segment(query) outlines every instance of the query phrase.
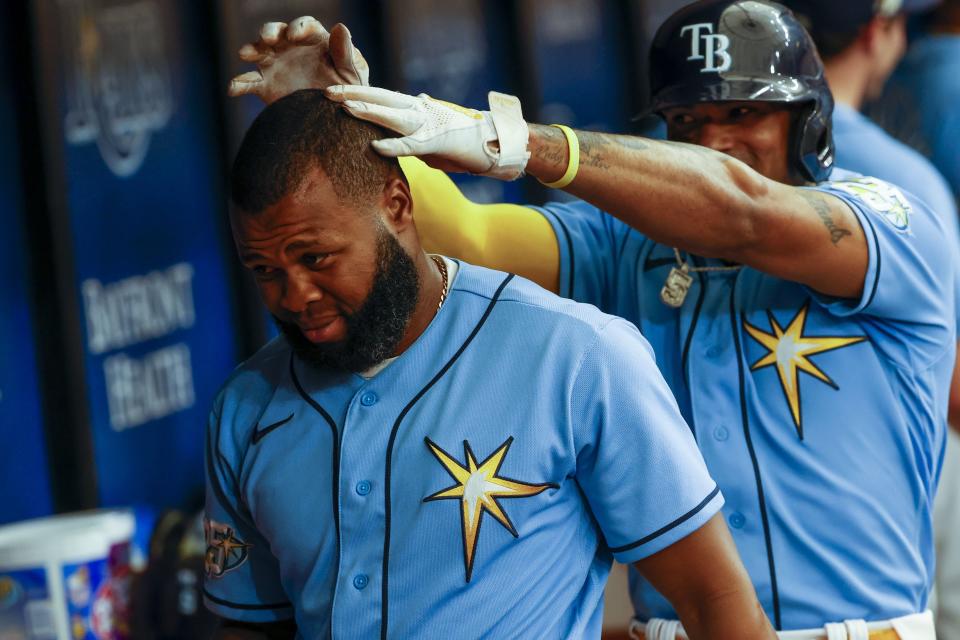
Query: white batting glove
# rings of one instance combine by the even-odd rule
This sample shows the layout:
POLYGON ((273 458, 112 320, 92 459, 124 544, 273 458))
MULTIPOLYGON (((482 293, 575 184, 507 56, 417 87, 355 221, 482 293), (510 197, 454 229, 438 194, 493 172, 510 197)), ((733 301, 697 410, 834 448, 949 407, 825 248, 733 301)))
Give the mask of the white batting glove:
POLYGON ((319 21, 308 15, 289 23, 275 22, 263 24, 258 42, 245 44, 238 53, 242 60, 256 64, 257 69, 237 76, 231 80, 227 94, 233 97, 248 94, 256 94, 268 104, 297 90, 310 88, 323 89, 331 85, 368 85, 369 69, 367 62, 353 45, 350 31, 342 24, 337 24, 328 32, 319 21))
POLYGON ((516 179, 522 175, 530 155, 527 148, 529 134, 519 101, 516 97, 495 92, 488 93, 490 111, 478 111, 436 99, 424 94, 415 97, 375 87, 347 86, 330 86, 325 93, 333 101, 342 102, 351 115, 394 131, 405 137, 378 140, 372 143, 377 152, 385 156, 419 156, 433 166, 446 171, 466 172, 508 180, 516 179))

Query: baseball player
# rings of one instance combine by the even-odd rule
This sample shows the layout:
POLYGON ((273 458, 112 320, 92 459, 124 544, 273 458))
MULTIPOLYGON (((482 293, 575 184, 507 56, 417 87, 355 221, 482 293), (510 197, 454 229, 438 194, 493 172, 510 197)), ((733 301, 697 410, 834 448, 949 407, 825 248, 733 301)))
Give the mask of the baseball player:
MULTIPOLYGON (((933 164, 917 151, 891 136, 859 110, 866 100, 876 100, 883 86, 905 49, 907 14, 916 14, 940 3, 936 0, 908 0, 875 4, 870 0, 849 1, 841 5, 827 0, 789 0, 788 5, 808 27, 824 61, 826 75, 836 101, 833 132, 837 147, 837 162, 840 166, 896 184, 919 196, 942 220, 945 231, 943 241, 956 251, 960 240, 956 203, 951 189, 933 164)), ((955 470, 958 453, 948 431, 943 467, 933 511, 936 556, 935 577, 936 589, 931 598, 938 634, 945 638, 960 638, 960 603, 960 588, 955 586, 960 580, 960 562, 956 557, 959 547, 950 544, 956 537, 956 525, 943 515, 951 512, 943 507, 953 501, 960 506, 960 498, 954 497, 960 489, 955 470)), ((955 365, 948 414, 951 423, 960 423, 960 374, 960 366, 955 365)), ((922 128, 916 120, 900 114, 901 119, 912 122, 914 132, 922 128)), ((931 103, 930 95, 924 94, 923 103, 931 103)))
MULTIPOLYGON (((540 265, 529 273, 561 293, 634 321, 652 344, 659 364, 727 501, 723 510, 767 614, 790 638, 934 638, 926 606, 932 571, 930 506, 941 459, 948 386, 954 353, 952 262, 938 219, 921 201, 885 182, 834 170, 830 120, 833 103, 816 50, 805 31, 783 6, 767 2, 723 0, 696 3, 678 11, 660 28, 651 53, 653 109, 667 120, 669 142, 534 125, 524 128, 517 103, 494 94, 489 112, 475 112, 430 99, 361 86, 335 86, 326 91, 356 116, 394 129, 403 136, 372 143, 382 155, 420 155, 436 166, 504 178, 526 173, 584 200, 538 208, 499 206, 488 219, 478 206, 440 197, 417 209, 424 236, 470 259, 524 272, 529 261, 540 265)), ((631 584, 640 637, 672 637, 661 621, 677 617, 675 609, 640 575, 631 584)), ((409 164, 414 192, 449 194, 449 186, 431 187, 437 176, 409 164)), ((354 53, 332 65, 348 68, 354 53)))
POLYGON ((774 638, 721 516, 722 498, 644 340, 630 323, 547 292, 526 280, 422 252, 413 221, 412 197, 396 162, 369 152, 369 144, 386 132, 352 118, 316 90, 295 92, 268 107, 248 130, 232 168, 233 233, 241 261, 253 272, 262 297, 283 333, 240 367, 222 389, 211 416, 207 441, 206 606, 229 621, 219 637, 376 638, 599 638, 604 584, 613 558, 636 565, 676 606, 693 638, 774 638))

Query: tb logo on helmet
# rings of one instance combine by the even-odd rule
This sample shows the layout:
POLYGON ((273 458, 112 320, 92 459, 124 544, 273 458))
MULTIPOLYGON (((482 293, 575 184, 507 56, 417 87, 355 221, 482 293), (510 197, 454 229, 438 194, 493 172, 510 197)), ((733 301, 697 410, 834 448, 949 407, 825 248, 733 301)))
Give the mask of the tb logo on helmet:
POLYGON ((691 53, 687 60, 705 60, 705 66, 701 69, 701 73, 726 71, 731 67, 732 58, 727 50, 730 44, 730 40, 725 34, 713 34, 713 25, 709 23, 699 23, 682 27, 680 34, 681 39, 690 32, 691 36, 691 53), (703 45, 703 52, 701 52, 701 41, 703 45), (717 62, 721 62, 718 67, 717 62))

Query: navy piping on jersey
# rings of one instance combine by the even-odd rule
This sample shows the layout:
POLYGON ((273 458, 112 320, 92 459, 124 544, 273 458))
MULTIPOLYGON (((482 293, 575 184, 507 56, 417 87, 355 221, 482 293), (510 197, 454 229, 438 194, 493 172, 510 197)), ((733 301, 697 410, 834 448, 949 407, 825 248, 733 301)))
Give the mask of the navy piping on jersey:
MULTIPOLYGON (((697 326, 705 296, 705 292, 708 282, 703 276, 703 272, 697 272, 697 278, 700 286, 690 326, 687 333, 681 357, 681 369, 686 387, 689 394, 690 386, 688 361, 689 351, 696 326, 697 326)), ((692 410, 688 424, 696 441, 696 428, 692 410)))
POLYGON ((413 398, 403 409, 398 416, 391 431, 387 449, 385 471, 385 524, 384 547, 382 575, 382 595, 381 638, 385 640, 387 636, 388 625, 389 597, 388 585, 389 569, 391 501, 391 468, 393 448, 400 425, 405 417, 412 408, 447 372, 473 341, 487 320, 507 284, 515 277, 512 273, 505 277, 492 297, 488 305, 477 324, 461 346, 445 365, 437 373, 413 398))
POLYGON ((868 216, 864 215, 863 218, 867 223, 870 228, 873 242, 875 249, 876 261, 875 276, 871 292, 864 307, 864 308, 868 308, 872 302, 876 293, 880 279, 881 265, 881 254, 876 229, 868 216))
MULTIPOLYGON (((644 273, 669 265, 676 265, 675 257, 651 258, 651 256, 657 248, 663 246, 666 250, 667 246, 655 242, 650 251, 645 254, 642 248, 637 252, 636 264, 634 270, 634 274, 639 273, 641 267, 640 263, 643 259, 643 264, 642 268, 644 273)), ((643 325, 643 315, 641 312, 634 321, 641 334, 644 334, 643 325)))
POLYGON ((562 231, 568 248, 569 264, 569 269, 567 291, 565 292, 561 290, 559 293, 562 297, 574 298, 575 268, 575 257, 572 239, 569 230, 560 217, 556 215, 544 208, 536 208, 536 210, 547 216, 551 217, 555 220, 562 231))
POLYGON ((294 355, 292 352, 289 365, 291 377, 297 390, 304 400, 322 416, 332 431, 333 441, 332 453, 333 475, 332 483, 333 491, 333 512, 338 542, 340 538, 338 493, 339 487, 339 463, 340 435, 336 423, 326 410, 304 391, 296 373, 294 363, 294 355))
MULTIPOLYGON (((339 508, 339 477, 340 433, 335 422, 328 412, 304 391, 295 370, 294 354, 291 352, 289 368, 291 377, 298 392, 304 400, 322 416, 332 430, 332 505, 338 549, 336 571, 335 575, 339 575, 340 543, 339 508)), ((333 633, 333 619, 331 614, 330 623, 331 637, 333 633)))
POLYGON ((240 610, 270 610, 277 609, 292 608, 292 603, 288 602, 269 604, 242 604, 230 602, 217 597, 211 594, 204 588, 202 590, 204 596, 211 601, 219 605, 240 610))
MULTIPOLYGON (((661 245, 655 242, 650 251, 645 254, 641 246, 637 252, 634 274, 639 274, 641 267, 641 260, 643 260, 642 268, 644 273, 669 264, 675 264, 675 258, 657 258, 653 259, 649 256, 661 245)), ((643 319, 643 315, 641 312, 634 321, 642 336, 644 334, 643 319)))
MULTIPOLYGON (((214 458, 215 443, 219 442, 220 429, 221 425, 219 416, 218 415, 215 433, 213 429, 208 429, 207 434, 207 443, 205 455, 206 460, 207 472, 212 490, 216 495, 217 499, 231 518, 236 522, 250 522, 249 518, 241 516, 228 499, 220 483, 220 479, 216 472, 214 458)), ((231 475, 236 484, 236 479, 233 475, 231 470, 231 475)), ((228 464, 225 468, 229 469, 228 464)), ((219 450, 217 454, 219 458, 219 450)))
POLYGON ((777 580, 769 520, 766 507, 761 474, 758 461, 751 437, 745 393, 745 380, 743 366, 743 356, 739 334, 739 327, 735 305, 735 293, 740 274, 737 274, 732 284, 730 294, 730 317, 736 353, 738 369, 741 416, 745 440, 750 457, 755 479, 768 562, 771 585, 772 604, 774 617, 773 623, 777 632, 782 629, 779 597, 777 580))
MULTIPOLYGON (((644 254, 642 242, 638 248, 633 273, 634 277, 639 279, 639 275, 641 267, 641 260, 644 260, 645 252, 644 254)), ((643 313, 638 313, 634 322, 642 336, 645 335, 643 321, 643 313)), ((649 260, 649 256, 653 249, 648 253, 646 255, 646 259, 642 267, 644 272, 649 271, 648 266, 652 261, 649 260)))
POLYGON ((648 256, 644 262, 643 269, 644 272, 648 272, 657 268, 669 265, 675 265, 677 260, 673 257, 667 258, 657 258, 653 259, 648 256))
POLYGON ((689 511, 660 529, 634 542, 622 546, 610 548, 610 552, 617 553, 630 550, 636 548, 653 540, 666 533, 688 520, 699 512, 716 497, 720 490, 718 486, 715 485, 714 489, 695 507, 689 511))
POLYGON ((340 435, 336 423, 326 410, 305 392, 296 374, 294 363, 294 356, 292 352, 289 366, 291 377, 298 392, 304 400, 322 416, 331 429, 333 442, 332 453, 332 500, 334 520, 338 546, 340 542, 339 511, 339 471, 340 435))
MULTIPOLYGON (((622 269, 619 268, 623 260, 627 241, 629 237, 631 229, 625 226, 622 238, 617 246, 614 256, 613 285, 613 291, 619 291, 621 284, 621 279, 622 269)), ((613 235, 615 239, 615 233, 613 235)))
MULTIPOLYGON (((625 250, 626 244, 633 229, 630 227, 625 227, 623 237, 618 247, 617 252, 617 262, 619 263, 620 258, 622 258, 625 250)), ((617 272, 618 274, 620 270, 618 268, 617 272)))

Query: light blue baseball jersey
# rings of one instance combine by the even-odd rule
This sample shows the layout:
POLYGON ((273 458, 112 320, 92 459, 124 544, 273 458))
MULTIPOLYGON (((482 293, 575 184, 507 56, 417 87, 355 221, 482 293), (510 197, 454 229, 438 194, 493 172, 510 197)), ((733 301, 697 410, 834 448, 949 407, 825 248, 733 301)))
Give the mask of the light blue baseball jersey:
POLYGON ((602 596, 612 557, 630 563, 662 549, 696 530, 721 508, 723 499, 654 361, 650 347, 631 324, 590 307, 559 298, 522 279, 462 263, 443 307, 417 342, 374 378, 310 368, 294 357, 283 339, 275 340, 237 370, 217 399, 208 430, 208 533, 206 605, 220 616, 247 621, 273 621, 295 616, 301 638, 377 638, 551 638, 600 637, 602 596))
MULTIPOLYGON (((555 228, 561 252, 561 293, 633 321, 652 345, 659 365, 727 501, 723 511, 766 613, 779 629, 809 628, 848 618, 882 619, 923 610, 932 574, 931 500, 941 461, 949 379, 954 355, 952 264, 938 219, 926 208, 885 183, 836 173, 841 180, 814 187, 843 199, 856 214, 868 241, 869 263, 861 299, 833 299, 751 268, 697 273, 682 308, 667 307, 658 296, 675 259, 672 248, 654 242, 586 203, 548 205, 541 210, 555 228)), ((631 578, 631 593, 639 618, 676 616, 667 602, 635 574, 631 578)), ((694 266, 727 266, 717 261, 692 257, 694 266)))

